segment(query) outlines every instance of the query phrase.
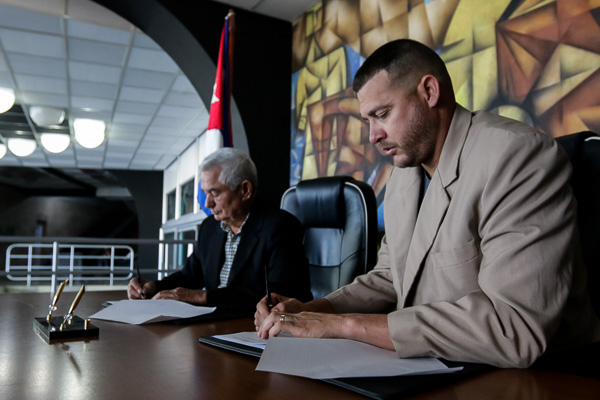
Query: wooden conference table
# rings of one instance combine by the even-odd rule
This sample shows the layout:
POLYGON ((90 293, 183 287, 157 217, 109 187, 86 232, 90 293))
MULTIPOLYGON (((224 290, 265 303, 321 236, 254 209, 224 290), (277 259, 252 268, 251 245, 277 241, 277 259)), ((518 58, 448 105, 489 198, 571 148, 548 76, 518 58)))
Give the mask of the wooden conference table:
MULTIPOLYGON (((100 329, 99 338, 82 341, 67 341, 48 344, 33 330, 33 317, 44 317, 50 300, 48 293, 20 294, 0 294, 0 399, 210 399, 363 399, 363 396, 325 382, 280 374, 254 371, 259 359, 199 343, 197 339, 203 336, 253 330, 252 319, 243 319, 182 325, 163 323, 136 326, 97 320, 91 322, 100 329)), ((440 399, 529 399, 600 399, 600 380, 544 371, 507 369, 484 373, 447 386, 418 394, 408 398, 425 400, 440 399)), ((86 317, 99 310, 103 301, 125 298, 125 292, 87 292, 76 310, 75 315, 86 317)), ((59 309, 54 315, 62 315, 75 296, 74 292, 65 292, 59 302, 59 309)))

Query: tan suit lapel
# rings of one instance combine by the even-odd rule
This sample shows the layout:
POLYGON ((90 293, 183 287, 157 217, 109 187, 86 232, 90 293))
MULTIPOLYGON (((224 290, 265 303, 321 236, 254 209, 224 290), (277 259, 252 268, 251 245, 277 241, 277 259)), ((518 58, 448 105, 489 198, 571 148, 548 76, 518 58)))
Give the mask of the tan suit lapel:
POLYGON ((405 273, 403 281, 403 296, 402 303, 403 307, 407 306, 408 295, 412 286, 415 282, 420 270, 424 266, 424 261, 432 245, 437 233, 446 213, 450 199, 445 189, 441 184, 438 174, 435 174, 430 184, 422 203, 416 223, 407 257, 405 273))
POLYGON ((421 205, 408 252, 402 290, 402 307, 410 306, 411 290, 413 286, 417 281, 419 273, 424 266, 426 258, 433 244, 448 209, 451 199, 447 189, 457 178, 459 173, 459 163, 461 152, 463 148, 471 121, 471 113, 458 104, 442 152, 438 166, 435 171, 421 205))

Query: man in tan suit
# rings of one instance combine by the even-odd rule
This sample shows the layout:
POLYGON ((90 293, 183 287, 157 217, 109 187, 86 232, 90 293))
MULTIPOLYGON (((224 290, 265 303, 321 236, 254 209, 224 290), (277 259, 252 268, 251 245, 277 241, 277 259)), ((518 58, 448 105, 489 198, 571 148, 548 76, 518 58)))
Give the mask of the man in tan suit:
POLYGON ((301 337, 333 337, 354 339, 396 351, 399 357, 433 356, 458 361, 481 362, 502 367, 527 367, 543 354, 600 340, 600 325, 590 306, 585 287, 585 273, 579 252, 575 221, 575 202, 569 185, 570 167, 566 156, 552 138, 522 123, 483 112, 472 113, 456 104, 450 78, 443 62, 430 48, 410 40, 398 40, 384 45, 370 56, 356 74, 353 88, 358 95, 361 116, 369 124, 370 140, 382 153, 393 158, 395 166, 388 181, 384 203, 386 233, 375 269, 322 299, 305 303, 273 295, 276 305, 270 313, 264 300, 258 303, 255 324, 263 339, 285 331, 301 337))

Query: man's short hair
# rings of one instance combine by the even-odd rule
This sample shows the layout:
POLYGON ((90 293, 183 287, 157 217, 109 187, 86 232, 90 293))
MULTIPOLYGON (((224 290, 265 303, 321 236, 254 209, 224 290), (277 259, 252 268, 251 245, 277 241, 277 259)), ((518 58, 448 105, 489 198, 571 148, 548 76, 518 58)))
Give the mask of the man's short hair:
POLYGON ((226 185, 232 190, 237 190, 244 180, 248 180, 252 185, 253 189, 256 190, 258 186, 257 170, 255 165, 248 155, 238 149, 230 148, 221 148, 206 157, 200 166, 200 173, 216 168, 220 168, 221 170, 218 181, 226 185))
POLYGON ((437 53, 422 43, 408 39, 399 39, 385 44, 377 49, 369 56, 358 70, 353 81, 353 90, 357 94, 363 86, 381 70, 386 71, 392 84, 405 89, 408 94, 412 94, 416 88, 421 78, 425 75, 433 75, 445 90, 453 94, 451 79, 444 63, 437 53))

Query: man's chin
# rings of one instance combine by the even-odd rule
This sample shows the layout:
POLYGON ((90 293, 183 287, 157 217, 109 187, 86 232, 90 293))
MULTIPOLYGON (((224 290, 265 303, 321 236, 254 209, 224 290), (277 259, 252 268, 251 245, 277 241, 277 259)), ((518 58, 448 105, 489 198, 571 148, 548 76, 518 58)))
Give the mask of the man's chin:
POLYGON ((415 167, 420 165, 421 164, 414 159, 401 154, 401 156, 397 156, 393 157, 393 163, 395 167, 400 168, 406 168, 415 167))

